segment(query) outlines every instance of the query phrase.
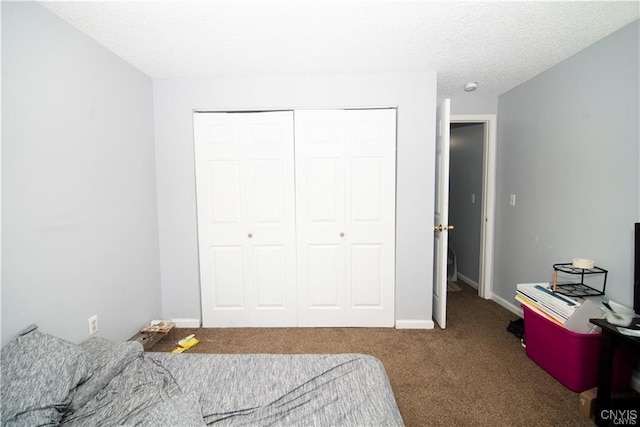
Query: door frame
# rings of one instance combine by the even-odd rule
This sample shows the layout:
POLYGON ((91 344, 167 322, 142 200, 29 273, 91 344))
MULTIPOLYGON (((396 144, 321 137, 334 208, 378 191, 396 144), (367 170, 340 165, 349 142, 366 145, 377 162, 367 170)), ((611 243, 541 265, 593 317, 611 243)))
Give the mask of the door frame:
POLYGON ((457 115, 451 114, 450 123, 473 123, 484 124, 483 171, 483 186, 481 222, 481 239, 479 259, 480 272, 479 272, 478 295, 485 299, 493 299, 493 283, 494 249, 496 182, 496 146, 497 114, 457 115))

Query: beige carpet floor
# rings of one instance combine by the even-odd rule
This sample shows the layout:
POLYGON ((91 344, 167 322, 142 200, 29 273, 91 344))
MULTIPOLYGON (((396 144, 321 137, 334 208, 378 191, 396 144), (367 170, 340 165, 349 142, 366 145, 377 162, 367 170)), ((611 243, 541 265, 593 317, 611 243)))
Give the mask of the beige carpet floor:
POLYGON ((419 330, 401 330, 377 328, 302 328, 176 329, 154 347, 152 351, 169 351, 174 348, 174 341, 194 332, 201 342, 188 352, 216 353, 364 353, 376 356, 383 362, 392 385, 403 420, 407 426, 592 426, 593 422, 579 413, 579 395, 567 389, 527 357, 519 339, 505 330, 509 322, 518 317, 493 302, 479 298, 476 291, 467 285, 459 282, 462 291, 448 293, 447 329, 419 330))

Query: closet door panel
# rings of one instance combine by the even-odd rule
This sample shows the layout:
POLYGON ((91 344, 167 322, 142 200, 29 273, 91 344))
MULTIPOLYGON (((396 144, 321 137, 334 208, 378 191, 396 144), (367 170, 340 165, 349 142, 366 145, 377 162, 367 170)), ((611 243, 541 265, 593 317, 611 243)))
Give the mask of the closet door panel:
POLYGON ((348 277, 351 284, 350 295, 352 326, 393 326, 395 322, 395 170, 396 131, 395 109, 381 109, 377 110, 350 110, 346 112, 348 133, 347 143, 345 147, 346 167, 345 171, 346 227, 348 231, 346 268, 348 277))
POLYGON ((200 257, 203 326, 211 327, 256 326, 295 326, 297 308, 296 285, 294 173, 293 150, 293 112, 269 112, 265 113, 194 113, 194 123, 199 251, 200 257), (202 256, 209 253, 213 256, 202 256))
POLYGON ((298 290, 299 306, 298 321, 300 326, 342 326, 345 306, 344 247, 340 239, 344 224, 344 158, 343 154, 344 136, 344 125, 336 114, 325 114, 315 115, 313 111, 304 110, 295 112, 296 200, 296 216, 298 263, 298 290))
POLYGON ((296 111, 296 182, 299 289, 299 324, 303 326, 394 326, 395 258, 395 109, 377 110, 310 110, 296 111), (332 259, 335 265, 320 257, 320 248, 334 248, 339 255, 332 259), (327 303, 317 296, 336 298, 330 309, 323 309, 318 302, 327 303))

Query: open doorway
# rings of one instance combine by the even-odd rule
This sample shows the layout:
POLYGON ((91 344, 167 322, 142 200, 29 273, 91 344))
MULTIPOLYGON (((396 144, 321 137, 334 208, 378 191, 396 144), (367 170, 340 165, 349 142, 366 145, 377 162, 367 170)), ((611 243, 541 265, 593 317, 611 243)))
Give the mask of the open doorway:
POLYGON ((487 299, 492 299, 493 244, 495 200, 496 115, 451 115, 450 183, 449 222, 455 226, 454 232, 450 234, 449 245, 456 263, 454 267, 458 278, 476 288, 480 297, 487 299))

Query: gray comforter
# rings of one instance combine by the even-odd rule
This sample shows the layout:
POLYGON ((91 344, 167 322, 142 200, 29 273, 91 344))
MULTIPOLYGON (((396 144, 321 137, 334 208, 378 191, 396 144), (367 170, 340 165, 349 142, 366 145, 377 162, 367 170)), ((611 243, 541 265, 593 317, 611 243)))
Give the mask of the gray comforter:
POLYGON ((92 338, 77 346, 42 333, 32 327, 2 350, 2 425, 51 425, 60 424, 73 426, 116 425, 214 425, 279 426, 283 425, 310 426, 402 426, 402 421, 382 363, 370 356, 353 354, 327 355, 224 355, 145 353, 139 343, 131 342, 117 344, 100 338, 92 338))

